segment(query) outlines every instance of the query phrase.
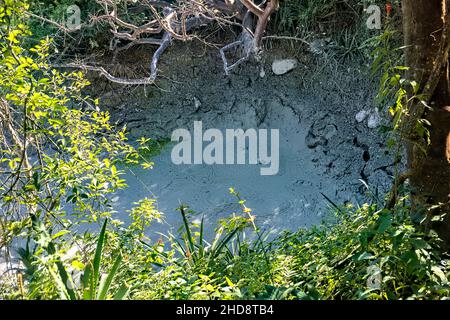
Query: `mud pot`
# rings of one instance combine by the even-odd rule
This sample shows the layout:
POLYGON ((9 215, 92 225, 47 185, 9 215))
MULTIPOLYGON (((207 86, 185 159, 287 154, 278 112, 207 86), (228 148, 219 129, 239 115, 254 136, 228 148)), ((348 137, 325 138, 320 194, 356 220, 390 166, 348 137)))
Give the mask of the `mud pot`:
MULTIPOLYGON (((152 170, 143 170, 137 167, 125 167, 126 178, 129 188, 119 192, 112 198, 115 210, 122 214, 141 198, 152 197, 157 198, 158 208, 165 214, 165 223, 153 226, 151 232, 165 232, 178 228, 181 224, 180 213, 175 209, 185 203, 196 213, 193 220, 199 220, 203 216, 208 226, 215 226, 218 220, 239 211, 236 199, 229 194, 230 186, 237 190, 256 216, 256 222, 259 226, 276 234, 283 230, 293 230, 318 224, 329 215, 331 202, 340 205, 350 202, 357 205, 370 200, 389 189, 396 165, 379 132, 383 122, 374 111, 373 98, 377 83, 368 74, 360 71, 361 65, 349 66, 329 61, 323 56, 317 57, 297 52, 267 50, 261 63, 247 63, 229 76, 225 76, 216 50, 206 50, 193 46, 182 46, 167 52, 160 70, 161 76, 157 86, 144 88, 116 88, 97 79, 96 89, 101 93, 101 99, 108 107, 114 121, 128 128, 133 139, 143 136, 160 140, 169 139, 174 129, 185 128, 192 132, 194 121, 202 121, 204 130, 211 128, 226 129, 280 129, 280 163, 278 175, 260 176, 260 165, 174 165, 171 160, 172 144, 168 144, 151 160, 156 164, 152 170), (275 75, 272 69, 273 62, 281 59, 298 59, 298 64, 294 69, 284 75, 275 75)), ((142 57, 123 57, 131 64, 142 57)))

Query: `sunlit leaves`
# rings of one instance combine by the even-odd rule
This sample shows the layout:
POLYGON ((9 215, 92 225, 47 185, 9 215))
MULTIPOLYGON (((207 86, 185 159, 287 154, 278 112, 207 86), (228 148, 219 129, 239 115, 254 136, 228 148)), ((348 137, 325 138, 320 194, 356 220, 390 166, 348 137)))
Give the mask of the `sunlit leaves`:
MULTIPOLYGON (((402 48, 391 48, 391 39, 396 35, 396 31, 385 30, 381 35, 375 38, 376 46, 372 53, 374 60, 372 66, 374 75, 381 75, 380 79, 379 90, 375 100, 377 104, 382 110, 386 109, 392 120, 390 126, 386 128, 396 139, 390 139, 389 147, 398 146, 403 140, 406 133, 401 131, 402 126, 406 125, 412 115, 410 111, 415 104, 424 103, 424 97, 420 95, 420 86, 416 81, 405 78, 405 73, 409 68, 401 65, 402 55, 399 53, 402 48), (396 140, 398 143, 391 143, 396 140)), ((430 143, 429 134, 429 127, 421 120, 417 120, 415 124, 415 133, 424 140, 428 145, 430 143)), ((423 145, 418 147, 423 149, 423 145)), ((411 139, 410 137, 405 139, 411 139)))
POLYGON ((0 178, 2 182, 0 201, 4 207, 4 216, 16 222, 27 220, 29 212, 40 208, 44 213, 47 228, 63 222, 71 225, 73 220, 87 222, 96 221, 100 218, 112 215, 109 196, 118 189, 125 187, 125 182, 121 177, 124 173, 116 168, 117 163, 132 159, 139 163, 139 153, 128 143, 124 130, 119 130, 110 124, 110 115, 98 109, 92 110, 91 105, 99 106, 100 102, 84 95, 82 91, 89 83, 81 72, 62 72, 50 67, 48 57, 52 39, 43 39, 35 46, 29 49, 25 44, 30 33, 23 21, 23 12, 27 6, 21 1, 3 1, 0 7, 0 19, 2 24, 8 24, 9 28, 0 28, 0 95, 3 107, 7 108, 8 132, 8 139, 0 141, 0 178))
POLYGON ((145 198, 134 204, 135 205, 129 212, 131 219, 132 217, 132 222, 129 228, 141 237, 143 236, 146 228, 151 225, 153 221, 161 221, 162 213, 158 210, 156 206, 156 201, 153 199, 145 198))

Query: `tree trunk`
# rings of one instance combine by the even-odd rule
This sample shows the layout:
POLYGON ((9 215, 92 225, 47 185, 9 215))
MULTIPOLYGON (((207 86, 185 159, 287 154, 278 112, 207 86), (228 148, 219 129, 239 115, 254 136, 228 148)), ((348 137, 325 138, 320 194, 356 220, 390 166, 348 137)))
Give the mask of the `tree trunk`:
MULTIPOLYGON (((412 209, 413 217, 422 219, 447 213, 443 221, 429 225, 439 233, 445 244, 445 249, 450 249, 450 211, 449 207, 450 185, 450 93, 448 56, 436 89, 431 95, 430 104, 433 110, 428 110, 418 116, 429 121, 431 125, 429 128, 431 144, 425 145, 426 153, 419 146, 421 141, 408 141, 407 146, 408 163, 410 175, 410 183, 412 190, 412 209)), ((423 92, 430 77, 441 45, 442 33, 444 25, 444 17, 448 9, 445 0, 403 0, 402 4, 406 60, 406 65, 410 68, 408 72, 408 79, 417 81, 423 92)), ((411 115, 415 110, 420 110, 420 103, 412 106, 411 115)))

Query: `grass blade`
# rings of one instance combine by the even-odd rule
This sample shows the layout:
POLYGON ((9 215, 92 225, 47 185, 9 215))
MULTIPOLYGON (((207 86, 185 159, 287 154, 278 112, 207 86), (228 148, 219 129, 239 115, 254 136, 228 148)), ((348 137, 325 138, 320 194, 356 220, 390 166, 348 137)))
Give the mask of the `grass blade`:
POLYGON ((86 266, 83 275, 83 300, 91 300, 93 299, 92 294, 91 288, 92 288, 94 284, 92 280, 93 280, 92 267, 91 263, 89 262, 86 266))
POLYGON ((102 253, 105 240, 106 233, 107 219, 105 219, 105 221, 102 227, 97 243, 93 265, 93 277, 92 279, 93 285, 91 285, 91 292, 90 294, 91 298, 95 297, 96 293, 96 287, 99 281, 100 273, 100 269, 102 253))
POLYGON ((180 208, 180 211, 182 215, 184 226, 186 231, 186 235, 188 239, 190 253, 193 254, 195 251, 195 247, 193 242, 190 228, 188 220, 186 216, 185 209, 182 205, 180 208))
POLYGON ((113 299, 116 300, 124 300, 127 295, 128 295, 131 288, 130 286, 129 286, 125 283, 119 288, 116 294, 115 294, 113 299))
POLYGON ((119 253, 119 255, 115 261, 113 266, 111 270, 107 276, 104 281, 102 281, 100 286, 99 287, 99 292, 97 298, 97 300, 104 300, 110 288, 113 279, 117 272, 120 265, 122 261, 122 257, 119 253))

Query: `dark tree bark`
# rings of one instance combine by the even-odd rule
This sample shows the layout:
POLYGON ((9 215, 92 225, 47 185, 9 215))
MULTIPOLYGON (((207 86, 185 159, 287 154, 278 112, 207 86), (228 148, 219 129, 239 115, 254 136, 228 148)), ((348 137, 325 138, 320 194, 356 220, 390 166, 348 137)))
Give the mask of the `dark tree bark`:
MULTIPOLYGON (((412 212, 415 217, 429 218, 425 221, 431 221, 431 217, 438 215, 447 214, 442 222, 432 223, 428 222, 428 226, 436 230, 444 241, 446 250, 450 249, 450 211, 449 207, 450 185, 450 96, 448 50, 449 35, 448 34, 449 0, 402 0, 406 63, 409 68, 408 78, 417 82, 420 86, 420 92, 424 94, 432 109, 427 109, 420 103, 414 103, 410 109, 411 121, 416 122, 420 119, 426 119, 431 124, 429 128, 431 144, 427 144, 413 132, 407 132, 408 137, 407 148, 410 183, 412 190, 412 212)), ((409 126, 409 131, 414 131, 414 126, 409 126)))

